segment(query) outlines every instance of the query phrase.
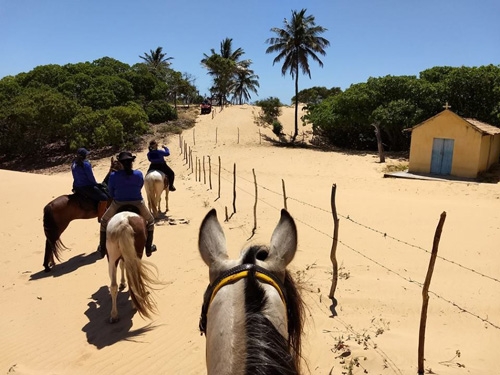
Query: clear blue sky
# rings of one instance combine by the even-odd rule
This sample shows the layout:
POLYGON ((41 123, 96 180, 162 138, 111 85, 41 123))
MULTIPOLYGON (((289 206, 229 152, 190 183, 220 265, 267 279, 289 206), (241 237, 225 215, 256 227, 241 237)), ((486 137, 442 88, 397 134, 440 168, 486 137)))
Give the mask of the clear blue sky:
POLYGON ((344 90, 352 84, 364 82, 370 77, 379 77, 387 75, 416 75, 423 70, 436 66, 477 66, 500 63, 500 0, 311 0, 307 1, 287 0, 248 0, 244 2, 229 0, 210 1, 134 0, 0 0, 0 77, 26 72, 40 65, 85 62, 108 56, 131 65, 142 61, 139 56, 159 46, 173 59, 172 68, 192 75, 201 95, 207 94, 211 83, 200 63, 204 53, 209 54, 212 47, 219 52, 220 42, 226 38, 232 38, 234 48, 241 47, 245 52, 244 58, 253 60, 252 68, 259 77, 260 87, 258 95, 252 95, 252 101, 273 96, 288 104, 295 91, 291 76, 281 76, 281 65, 273 65, 274 55, 266 54, 266 40, 274 35, 269 31, 273 27, 283 27, 284 18, 290 19, 291 11, 306 8, 308 14, 315 16, 316 24, 329 29, 322 35, 331 42, 322 60, 325 66, 321 69, 314 61, 310 61, 312 78, 303 75, 299 76, 299 90, 314 86, 339 87, 344 90))

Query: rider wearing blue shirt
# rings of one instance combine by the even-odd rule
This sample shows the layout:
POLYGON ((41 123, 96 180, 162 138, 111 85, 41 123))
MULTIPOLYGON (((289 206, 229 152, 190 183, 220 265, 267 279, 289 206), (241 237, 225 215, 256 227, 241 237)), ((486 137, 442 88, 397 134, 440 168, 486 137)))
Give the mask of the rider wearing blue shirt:
POLYGON ((123 151, 118 156, 118 161, 123 165, 123 170, 118 170, 110 174, 108 185, 109 192, 113 200, 101 220, 99 252, 103 258, 107 253, 106 246, 106 231, 108 222, 116 213, 121 206, 130 205, 137 207, 141 216, 147 221, 147 237, 145 246, 146 254, 149 258, 152 252, 156 251, 156 246, 152 244, 154 231, 154 218, 149 210, 144 203, 141 191, 144 184, 144 179, 141 170, 132 170, 132 162, 137 158, 127 151, 123 151))
POLYGON ((148 159, 151 163, 147 173, 152 172, 150 171, 155 170, 163 172, 167 177, 169 185, 169 191, 176 191, 176 188, 174 186, 175 173, 167 164, 164 158, 170 155, 170 152, 167 146, 162 146, 163 150, 158 149, 158 145, 156 141, 152 140, 149 145, 149 151, 147 155, 148 159))
POLYGON ((97 207, 98 221, 100 221, 102 216, 106 210, 108 200, 108 196, 101 190, 94 176, 91 164, 86 158, 89 153, 88 149, 82 148, 77 149, 77 156, 73 161, 71 167, 73 178, 73 189, 75 193, 82 195, 98 203, 97 207))

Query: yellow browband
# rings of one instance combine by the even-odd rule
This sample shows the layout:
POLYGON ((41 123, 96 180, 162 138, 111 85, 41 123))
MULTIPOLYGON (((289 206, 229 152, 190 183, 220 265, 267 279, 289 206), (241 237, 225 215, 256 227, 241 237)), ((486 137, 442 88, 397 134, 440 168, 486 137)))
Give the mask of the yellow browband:
MULTIPOLYGON (((248 276, 250 270, 244 270, 237 273, 228 276, 224 278, 217 284, 212 293, 210 298, 209 305, 210 305, 216 294, 222 287, 232 283, 234 283, 248 276)), ((285 298, 281 289, 279 285, 270 277, 265 274, 255 270, 255 275, 257 279, 268 284, 273 286, 278 292, 286 310, 286 303, 285 298)))

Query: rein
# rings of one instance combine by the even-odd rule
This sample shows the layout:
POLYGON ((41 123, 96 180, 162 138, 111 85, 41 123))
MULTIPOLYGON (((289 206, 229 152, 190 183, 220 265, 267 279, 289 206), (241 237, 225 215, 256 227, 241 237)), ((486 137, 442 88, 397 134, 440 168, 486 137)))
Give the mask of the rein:
POLYGON ((229 284, 232 284, 242 279, 252 276, 258 280, 274 287, 277 291, 288 313, 285 288, 282 282, 274 275, 266 269, 255 264, 246 263, 239 265, 228 270, 222 274, 211 284, 207 288, 204 297, 199 324, 201 335, 206 334, 207 318, 208 310, 218 291, 223 287, 229 284))

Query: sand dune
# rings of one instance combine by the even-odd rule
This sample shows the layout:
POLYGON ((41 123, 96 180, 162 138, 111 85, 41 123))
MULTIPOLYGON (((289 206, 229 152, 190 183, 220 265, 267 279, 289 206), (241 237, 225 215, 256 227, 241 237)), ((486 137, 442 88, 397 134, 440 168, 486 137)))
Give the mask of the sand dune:
MULTIPOLYGON (((158 222, 154 238, 159 250, 150 259, 159 269, 166 286, 155 293, 159 314, 152 320, 145 320, 133 311, 126 292, 119 294, 120 322, 112 326, 106 322, 111 308, 107 264, 96 255, 99 226, 95 219, 72 222, 61 238, 68 248, 51 273, 43 273, 44 236, 42 226, 42 208, 57 195, 71 192, 71 172, 43 175, 0 170, 0 189, 3 197, 0 238, 3 245, 0 353, 0 372, 6 374, 205 374, 205 338, 198 332, 198 320, 204 291, 208 283, 208 272, 197 251, 198 228, 204 215, 213 207, 222 219, 226 208, 233 213, 233 168, 237 171, 236 213, 223 225, 232 258, 237 256, 244 244, 269 241, 283 205, 282 180, 286 186, 288 210, 297 221, 300 248, 290 268, 301 283, 308 311, 303 343, 306 374, 415 374, 416 370, 422 283, 426 273, 434 234, 441 212, 447 213, 431 287, 426 336, 426 370, 442 375, 461 374, 489 375, 498 372, 497 356, 500 343, 500 253, 500 188, 495 184, 385 179, 377 156, 276 147, 269 141, 276 138, 270 129, 255 125, 256 108, 248 105, 230 107, 198 118, 196 126, 182 134, 182 139, 192 150, 193 160, 205 158, 206 174, 199 180, 183 159, 178 135, 161 140, 171 148, 170 164, 177 173, 177 192, 171 193, 169 218, 158 222), (332 243, 333 224, 330 209, 331 184, 337 184, 336 202, 340 220, 338 254, 340 273, 334 308, 328 298, 331 278, 330 250, 332 243), (258 182, 257 231, 252 239, 254 192, 252 169, 258 182), (219 156, 221 163, 221 195, 218 199, 219 156), (208 158, 211 162, 211 190, 208 177, 208 158)), ((97 179, 105 177, 110 161, 92 159, 97 179)), ((281 119, 287 135, 293 130, 293 108, 286 108, 281 119)), ((146 172, 146 150, 138 153, 135 166, 146 172)), ((300 127, 307 141, 310 129, 300 127)), ((387 163, 399 163, 389 158, 387 163)))

